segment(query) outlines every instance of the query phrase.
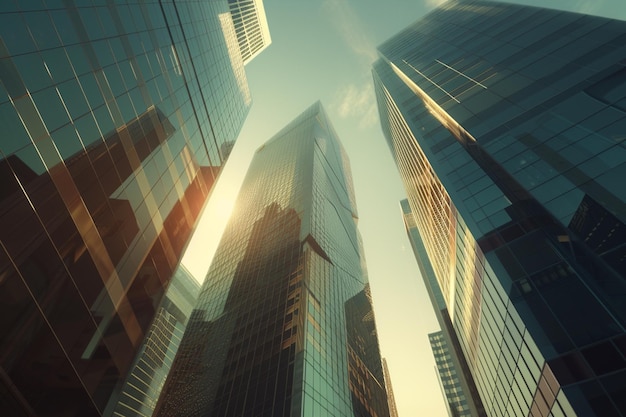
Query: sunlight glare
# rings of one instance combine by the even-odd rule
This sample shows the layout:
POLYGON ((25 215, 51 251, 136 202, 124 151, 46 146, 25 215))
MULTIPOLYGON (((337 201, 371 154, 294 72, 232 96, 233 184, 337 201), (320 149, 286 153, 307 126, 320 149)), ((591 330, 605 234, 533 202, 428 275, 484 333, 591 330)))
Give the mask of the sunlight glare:
POLYGON ((207 272, 226 225, 232 213, 235 202, 233 197, 226 195, 214 195, 209 200, 203 212, 196 229, 186 250, 182 263, 189 271, 198 282, 202 283, 207 272))

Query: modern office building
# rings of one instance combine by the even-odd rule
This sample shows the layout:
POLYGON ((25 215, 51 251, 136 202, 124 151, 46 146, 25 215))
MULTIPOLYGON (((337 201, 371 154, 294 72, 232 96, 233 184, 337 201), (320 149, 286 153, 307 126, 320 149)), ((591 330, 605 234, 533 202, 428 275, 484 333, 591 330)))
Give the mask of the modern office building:
POLYGON ((257 150, 244 181, 233 212, 206 278, 157 408, 158 416, 319 416, 389 416, 387 398, 365 265, 357 223, 357 215, 348 159, 319 101, 308 109, 257 150))
POLYGON ((200 290, 200 284, 181 263, 177 269, 168 288, 140 350, 122 388, 118 401, 109 403, 110 409, 104 413, 108 415, 129 417, 138 416, 152 416, 164 382, 168 374, 177 351, 189 318, 200 290))
POLYGON ((441 385, 442 393, 446 402, 449 417, 474 417, 476 414, 471 411, 467 396, 462 386, 460 375, 452 359, 453 352, 450 349, 443 332, 439 331, 428 335, 436 366, 438 377, 441 385))
POLYGON ((262 0, 228 0, 236 33, 244 64, 248 63, 272 43, 264 7, 262 0))
POLYGON ((446 372, 443 376, 435 355, 440 380, 445 387, 446 384, 455 386, 455 392, 453 398, 449 398, 444 388, 444 396, 448 405, 448 410, 452 417, 456 414, 477 417, 487 417, 485 410, 456 333, 448 312, 445 300, 438 283, 416 224, 408 200, 404 199, 400 203, 404 224, 413 251, 426 289, 434 309, 435 315, 441 328, 440 335, 437 339, 439 344, 444 345, 446 350, 445 365, 446 372))
POLYGON ((114 392, 118 392, 149 329, 200 212, 225 159, 220 153, 223 144, 235 140, 251 104, 244 68, 227 0, 204 2, 180 1, 144 2, 84 2, 70 0, 59 2, 3 2, 0 8, 0 260, 0 416, 101 416, 114 392))
POLYGON ((469 0, 448 2, 379 47, 380 59, 374 64, 373 73, 382 127, 405 185, 414 221, 423 243, 423 258, 429 263, 444 300, 452 325, 488 416, 626 416, 626 245, 626 193, 621 180, 626 177, 626 67, 626 23, 592 16, 502 3, 469 0))

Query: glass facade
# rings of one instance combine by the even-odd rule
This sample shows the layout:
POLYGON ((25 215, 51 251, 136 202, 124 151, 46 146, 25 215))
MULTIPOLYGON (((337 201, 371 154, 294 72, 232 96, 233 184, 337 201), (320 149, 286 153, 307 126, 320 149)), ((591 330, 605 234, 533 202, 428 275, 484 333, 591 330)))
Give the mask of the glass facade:
MULTIPOLYGON (((180 264, 175 273, 148 332, 143 344, 127 377, 117 404, 111 402, 109 407, 114 407, 112 415, 125 417, 142 416, 149 417, 153 413, 164 382, 169 372, 200 289, 200 285, 192 275, 180 264)), ((110 411, 105 412, 109 415, 110 411)))
POLYGON ((0 414, 15 416, 100 416, 118 391, 149 329, 188 239, 225 157, 220 153, 224 144, 235 140, 251 104, 243 63, 227 1, 53 1, 7 0, 0 5, 0 267, 0 414))
POLYGON ((463 389, 459 373, 452 359, 453 352, 451 352, 445 337, 441 331, 428 335, 435 360, 436 366, 444 397, 446 401, 448 411, 450 417, 471 417, 475 415, 470 409, 467 397, 463 389))
POLYGON ((430 263, 450 321, 489 416, 626 416, 626 317, 625 248, 626 195, 619 181, 625 175, 626 77, 623 58, 626 54, 626 22, 566 12, 482 1, 450 1, 378 47, 381 59, 374 64, 373 73, 383 130, 404 182, 412 215, 423 245, 422 257, 430 263))
POLYGON ((436 336, 430 337, 432 343, 434 338, 437 343, 437 349, 445 349, 445 354, 441 352, 437 353, 433 345, 433 348, 440 378, 444 387, 444 396, 448 404, 448 409, 451 416, 462 415, 481 417, 487 416, 476 386, 474 379, 471 373, 449 315, 444 297, 427 254, 408 201, 405 199, 400 202, 405 228, 423 280, 435 312, 436 317, 442 330, 436 336), (454 392, 445 389, 446 384, 454 386, 454 392), (443 361, 440 368, 439 361, 443 361))
POLYGON ((317 102, 257 150, 242 186, 235 208, 208 273, 157 407, 159 416, 311 416, 322 415, 345 416, 389 416, 387 399, 369 288, 360 237, 357 228, 357 215, 348 160, 321 106, 317 102))

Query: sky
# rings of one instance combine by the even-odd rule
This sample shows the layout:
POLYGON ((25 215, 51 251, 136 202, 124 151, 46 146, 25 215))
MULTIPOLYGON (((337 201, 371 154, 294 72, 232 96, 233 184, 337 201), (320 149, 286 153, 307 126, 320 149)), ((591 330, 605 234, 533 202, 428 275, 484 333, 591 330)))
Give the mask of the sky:
MULTIPOLYGON (((400 417, 447 417, 427 334, 439 329, 404 229, 399 204, 405 193, 379 124, 370 66, 378 56, 375 47, 423 16, 443 1, 433 0, 264 0, 272 40, 272 44, 245 67, 253 100, 252 108, 231 155, 215 187, 183 261, 195 276, 204 277, 227 220, 254 151, 315 101, 321 101, 350 158, 359 215, 359 229, 362 234, 382 356, 386 357, 400 417)), ((555 8, 626 20, 626 0, 519 0, 515 3, 555 8)))

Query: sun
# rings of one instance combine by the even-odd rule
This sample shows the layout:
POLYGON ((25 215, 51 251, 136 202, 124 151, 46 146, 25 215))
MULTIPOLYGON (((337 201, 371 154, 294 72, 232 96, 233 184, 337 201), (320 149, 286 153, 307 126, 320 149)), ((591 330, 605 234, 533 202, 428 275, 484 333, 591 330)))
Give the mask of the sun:
POLYGON ((232 213, 235 202, 234 197, 214 195, 209 200, 194 231, 193 235, 182 259, 182 263, 195 278, 199 283, 203 281, 227 223, 232 213))

